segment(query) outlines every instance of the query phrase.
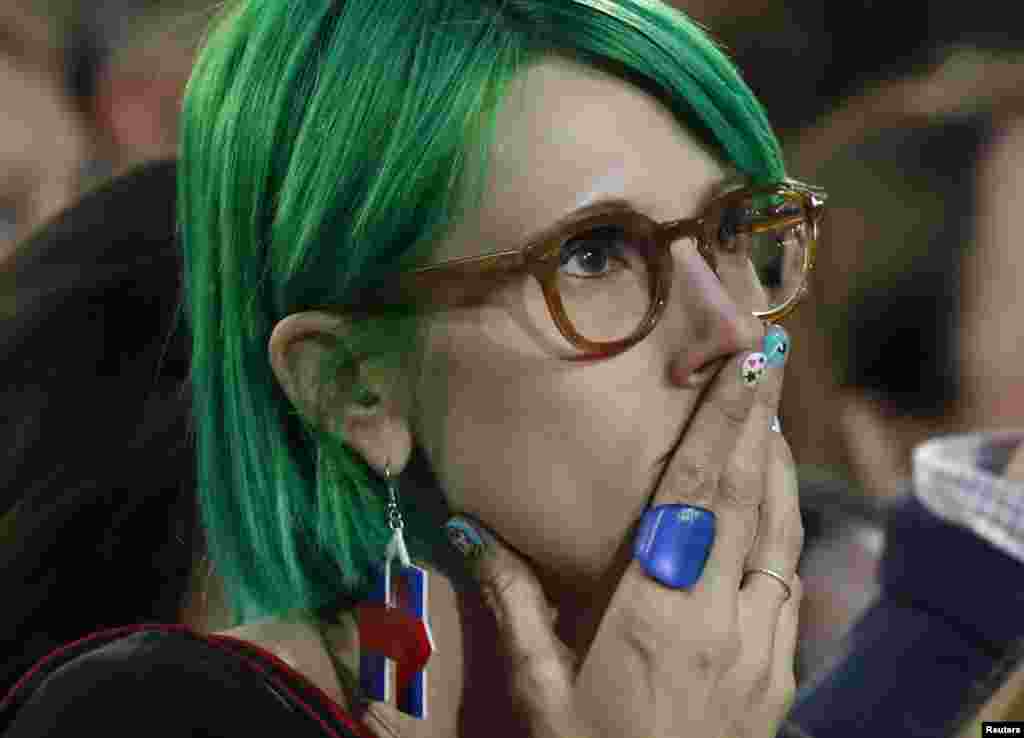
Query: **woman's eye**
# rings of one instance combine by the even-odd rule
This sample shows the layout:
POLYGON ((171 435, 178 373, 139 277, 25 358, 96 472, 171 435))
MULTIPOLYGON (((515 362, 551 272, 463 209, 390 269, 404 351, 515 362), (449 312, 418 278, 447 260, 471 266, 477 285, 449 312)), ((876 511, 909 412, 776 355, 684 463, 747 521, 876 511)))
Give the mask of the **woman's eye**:
POLYGON ((623 229, 613 226, 596 229, 576 238, 571 239, 562 245, 560 253, 560 266, 564 274, 575 277, 590 278, 606 276, 629 266, 626 250, 626 238, 623 229))

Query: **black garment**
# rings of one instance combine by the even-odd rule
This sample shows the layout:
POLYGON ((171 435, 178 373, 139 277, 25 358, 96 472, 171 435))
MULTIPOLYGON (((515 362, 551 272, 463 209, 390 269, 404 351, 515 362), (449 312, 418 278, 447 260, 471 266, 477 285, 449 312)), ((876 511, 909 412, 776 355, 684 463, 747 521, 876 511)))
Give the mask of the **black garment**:
POLYGON ((322 691, 270 653, 251 644, 230 637, 201 635, 183 625, 142 625, 102 631, 56 651, 38 663, 0 703, 0 734, 5 738, 30 738, 93 735, 109 738, 147 736, 220 738, 263 735, 293 738, 368 738, 371 734, 338 708, 322 691))
POLYGON ((175 235, 176 164, 170 161, 145 164, 89 193, 35 232, 0 269, 0 515, 8 532, 0 543, 0 590, 6 594, 0 613, 0 697, 37 661, 61 645, 102 630, 132 624, 178 621, 190 584, 190 575, 203 550, 195 483, 195 453, 189 427, 190 395, 184 385, 188 371, 189 341, 178 311, 183 256, 175 235))

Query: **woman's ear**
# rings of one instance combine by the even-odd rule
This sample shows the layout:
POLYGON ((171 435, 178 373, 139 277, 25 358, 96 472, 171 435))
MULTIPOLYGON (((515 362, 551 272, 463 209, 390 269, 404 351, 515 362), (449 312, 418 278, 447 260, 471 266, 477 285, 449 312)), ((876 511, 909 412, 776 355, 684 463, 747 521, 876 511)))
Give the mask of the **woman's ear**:
POLYGON ((349 376, 326 376, 323 371, 333 347, 349 330, 347 322, 341 317, 317 311, 290 314, 275 325, 268 344, 269 358, 274 374, 290 402, 308 422, 335 435, 356 451, 381 475, 388 466, 392 474, 400 473, 410 458, 412 443, 410 426, 400 399, 401 394, 393 381, 387 386, 366 386, 364 367, 360 366, 349 376))

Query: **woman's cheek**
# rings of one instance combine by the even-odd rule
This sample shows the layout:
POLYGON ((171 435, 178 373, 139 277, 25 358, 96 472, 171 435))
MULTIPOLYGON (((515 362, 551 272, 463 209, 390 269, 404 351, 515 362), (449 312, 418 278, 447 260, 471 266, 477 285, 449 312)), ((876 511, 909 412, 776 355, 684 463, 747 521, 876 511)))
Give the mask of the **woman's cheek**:
POLYGON ((575 369, 556 359, 524 360, 457 330, 436 337, 424 375, 430 379, 421 386, 424 444, 452 510, 477 517, 537 565, 586 580, 599 578, 607 572, 645 505, 656 478, 657 458, 668 450, 678 431, 680 407, 673 411, 658 393, 656 378, 647 376, 654 363, 640 351, 633 357, 639 366, 592 366, 575 369))

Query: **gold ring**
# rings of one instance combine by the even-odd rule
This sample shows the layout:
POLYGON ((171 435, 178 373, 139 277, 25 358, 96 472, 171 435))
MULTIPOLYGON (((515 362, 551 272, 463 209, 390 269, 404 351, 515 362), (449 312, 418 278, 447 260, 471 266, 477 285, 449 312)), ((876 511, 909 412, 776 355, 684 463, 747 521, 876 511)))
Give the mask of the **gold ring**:
POLYGON ((784 587, 785 593, 785 597, 784 602, 788 600, 791 596, 791 590, 790 586, 784 577, 780 574, 772 570, 765 568, 753 568, 751 569, 745 570, 744 574, 759 573, 772 577, 784 587))

